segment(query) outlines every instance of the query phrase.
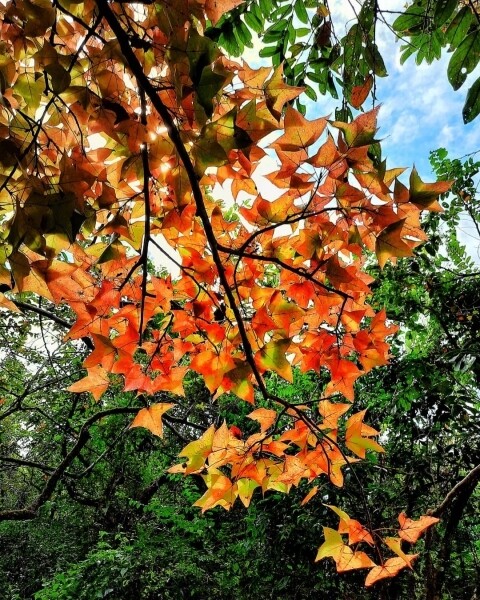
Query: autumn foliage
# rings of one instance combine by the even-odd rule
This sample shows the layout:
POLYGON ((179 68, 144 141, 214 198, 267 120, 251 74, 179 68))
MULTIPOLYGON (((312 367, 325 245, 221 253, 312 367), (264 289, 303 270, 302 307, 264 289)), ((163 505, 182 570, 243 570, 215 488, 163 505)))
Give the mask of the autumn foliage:
MULTIPOLYGON (((207 18, 212 22, 242 1, 180 0, 140 4, 85 0, 17 0, 1 6, 0 87, 0 220, 2 227, 0 242, 0 306, 17 311, 16 297, 31 292, 57 305, 67 305, 76 319, 66 338, 85 341, 92 350, 83 363, 87 374, 68 388, 73 392, 90 392, 98 402, 115 376, 121 378, 125 390, 136 392, 146 404, 131 424, 162 436, 162 414, 175 410, 175 402, 155 403, 157 392, 183 395, 183 379, 190 369, 201 376, 214 399, 228 392, 253 405, 249 417, 258 424, 258 432, 245 438, 235 423, 213 424, 199 439, 189 442, 170 472, 202 475, 207 490, 196 504, 203 510, 219 506, 229 509, 238 498, 247 507, 255 490, 287 492, 302 481, 315 482, 307 502, 325 481, 342 487, 344 469, 373 452, 384 452, 376 439, 378 432, 364 422, 365 411, 351 413, 356 379, 389 360, 387 337, 396 331, 383 310, 376 314, 368 302, 372 277, 364 271, 367 260, 381 265, 409 255, 426 238, 420 227, 421 210, 440 210, 436 197, 450 187, 448 183, 425 184, 414 168, 406 185, 397 178, 404 172, 376 161, 370 151, 376 140, 378 107, 345 124, 325 117, 309 120, 292 106, 303 89, 285 84, 282 67, 254 69, 226 57, 204 33, 207 18), (326 384, 309 405, 298 405, 272 393, 266 383, 271 372, 292 383, 294 369, 318 372, 326 384), (149 268, 152 257, 172 270, 169 276, 149 268)), ((414 522, 401 513, 398 537, 384 537, 332 506, 340 519, 338 531, 327 528, 317 558, 333 557, 339 570, 369 569, 366 586, 410 566, 417 555, 404 553, 403 541, 410 543, 438 519, 425 516, 414 522), (396 556, 382 558, 385 546, 396 556)), ((356 97, 359 108, 369 91, 358 90, 356 97)))

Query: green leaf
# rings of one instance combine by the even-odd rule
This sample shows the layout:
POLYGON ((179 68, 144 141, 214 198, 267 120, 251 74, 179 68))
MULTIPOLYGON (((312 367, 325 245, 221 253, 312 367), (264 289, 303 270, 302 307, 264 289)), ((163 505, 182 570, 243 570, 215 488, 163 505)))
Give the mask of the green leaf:
POLYGON ((204 68, 202 72, 200 80, 196 88, 198 102, 204 109, 208 117, 211 117, 213 112, 213 99, 222 88, 226 80, 226 75, 221 73, 217 73, 209 68, 204 68))
POLYGON ((438 28, 445 24, 449 19, 458 5, 458 0, 437 0, 433 17, 435 25, 438 28))
POLYGON ((228 53, 234 56, 240 56, 241 52, 238 42, 233 32, 233 29, 225 28, 220 35, 218 39, 219 45, 223 47, 228 53))
POLYGON ((447 72, 448 78, 454 90, 459 89, 465 81, 467 76, 478 64, 480 57, 480 29, 477 29, 468 35, 458 47, 452 56, 449 63, 447 72))
POLYGON ((278 47, 276 46, 266 46, 260 50, 259 55, 261 57, 270 57, 278 53, 279 51, 278 47))
POLYGON ((244 13, 244 18, 246 23, 251 29, 257 33, 261 32, 263 28, 263 24, 253 12, 248 12, 244 13))
POLYGON ((289 4, 288 5, 281 7, 277 9, 271 14, 268 17, 270 22, 275 22, 282 18, 290 15, 292 11, 292 6, 293 5, 289 4))
POLYGON ((288 27, 288 21, 285 19, 283 19, 276 23, 267 29, 263 37, 263 40, 265 43, 276 42, 283 38, 288 27))
POLYGON ((425 7, 414 5, 407 9, 404 14, 401 15, 394 21, 392 26, 395 31, 410 34, 423 30, 427 17, 425 13, 425 7))
POLYGON ((294 5, 294 10, 297 17, 302 23, 306 24, 310 21, 309 20, 308 14, 304 4, 303 0, 296 0, 295 4, 294 5))
POLYGON ((264 17, 269 18, 273 9, 273 4, 272 0, 259 0, 259 7, 264 16, 264 17))
POLYGON ((307 28, 298 28, 297 30, 296 28, 296 33, 297 37, 303 37, 310 34, 311 33, 311 29, 307 28))
POLYGON ((14 85, 14 94, 20 97, 26 104, 25 110, 29 115, 33 115, 39 106, 40 105, 41 97, 45 86, 45 82, 42 77, 36 79, 34 73, 21 73, 18 77, 14 85))
POLYGON ((468 123, 472 121, 477 117, 480 112, 480 78, 478 78, 470 88, 468 91, 464 107, 462 112, 463 116, 464 124, 468 123))
POLYGON ((367 44, 365 50, 364 55, 367 62, 373 71, 376 76, 383 77, 387 76, 387 72, 385 64, 383 58, 379 52, 377 45, 375 43, 371 43, 368 39, 367 44))
POLYGON ((471 9, 465 5, 457 14, 448 27, 447 31, 445 33, 445 38, 454 50, 464 39, 469 30, 474 18, 471 9))
POLYGON ((238 41, 248 47, 253 47, 252 36, 249 30, 244 23, 239 19, 234 26, 234 33, 236 36, 238 41))
POLYGON ((318 98, 317 95, 311 86, 307 85, 305 87, 305 95, 313 101, 317 101, 318 98))
POLYGON ((361 10, 358 16, 358 21, 362 28, 366 32, 370 32, 374 22, 376 16, 375 7, 375 0, 366 0, 363 5, 361 10))
POLYGON ((285 355, 291 343, 289 339, 281 339, 279 340, 271 340, 259 351, 255 354, 255 363, 264 371, 273 371, 288 381, 292 382, 293 378, 292 369, 290 364, 285 355))

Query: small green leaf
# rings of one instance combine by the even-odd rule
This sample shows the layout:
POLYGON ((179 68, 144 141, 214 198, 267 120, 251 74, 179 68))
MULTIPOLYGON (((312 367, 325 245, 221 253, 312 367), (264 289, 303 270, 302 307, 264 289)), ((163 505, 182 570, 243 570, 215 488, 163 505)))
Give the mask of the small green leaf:
POLYGON ((251 12, 248 12, 244 14, 244 18, 246 23, 251 29, 257 33, 261 32, 263 28, 263 25, 256 15, 251 12))
POLYGON ((317 101, 318 98, 317 95, 311 86, 307 85, 305 87, 305 95, 313 101, 317 101))
POLYGON ((296 0, 294 6, 294 10, 297 17, 302 23, 306 24, 310 21, 309 20, 308 14, 304 4, 303 0, 296 0))
POLYGON ((262 57, 270 57, 278 53, 279 50, 277 46, 266 46, 259 51, 259 56, 262 57))
POLYGON ((272 0, 259 0, 259 5, 260 9, 264 16, 264 17, 269 18, 273 9, 273 5, 272 0))
POLYGON ((427 16, 425 13, 425 7, 414 5, 410 7, 394 21, 392 26, 395 31, 410 34, 414 33, 417 31, 421 31, 424 27, 427 16))
POLYGON ((480 112, 480 78, 478 78, 470 88, 468 91, 464 107, 462 112, 463 116, 464 124, 468 123, 472 121, 477 117, 480 112))
POLYGON ((366 0, 363 5, 358 17, 358 21, 362 28, 365 32, 369 32, 373 25, 374 21, 376 17, 376 13, 375 0, 366 0))
POLYGON ((248 47, 253 47, 252 36, 249 30, 242 20, 238 20, 234 26, 234 32, 240 44, 242 43, 248 47))

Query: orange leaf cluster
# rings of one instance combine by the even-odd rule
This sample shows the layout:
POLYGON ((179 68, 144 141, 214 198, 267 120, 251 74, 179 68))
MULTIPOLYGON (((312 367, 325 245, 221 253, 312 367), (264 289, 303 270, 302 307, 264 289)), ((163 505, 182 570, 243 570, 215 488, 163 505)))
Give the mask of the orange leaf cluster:
POLYGON ((365 581, 366 588, 383 579, 394 577, 402 570, 411 567, 418 554, 406 554, 402 548, 402 539, 414 543, 425 530, 439 520, 434 517, 422 516, 417 522, 407 518, 404 513, 400 513, 399 520, 401 527, 398 538, 390 537, 382 538, 375 534, 375 541, 372 533, 357 521, 349 517, 345 512, 334 506, 329 506, 340 518, 340 523, 337 531, 327 527, 323 527, 325 540, 318 550, 316 559, 318 561, 329 556, 335 560, 337 571, 342 572, 357 569, 370 569, 365 581), (386 559, 378 566, 365 552, 355 549, 359 543, 366 543, 370 546, 378 545, 381 540, 396 556, 386 559), (348 532, 348 545, 344 542, 342 536, 348 532), (413 534, 409 540, 404 534, 407 530, 413 534), (350 547, 354 545, 354 550, 350 547))
MULTIPOLYGON (((397 179, 403 171, 373 162, 370 152, 377 130, 377 108, 347 123, 320 118, 308 120, 291 105, 303 90, 285 83, 282 66, 256 69, 228 59, 204 33, 208 23, 216 24, 224 12, 242 4, 241 0, 171 0, 142 4, 87 0, 81 3, 38 0, 6 0, 0 8, 0 224, 0 280, 7 294, 0 295, 1 309, 17 310, 11 299, 17 294, 35 294, 56 305, 67 306, 74 320, 66 339, 87 341, 92 350, 83 363, 88 374, 67 389, 76 393, 90 392, 97 402, 109 388, 112 375, 121 380, 125 390, 152 397, 161 391, 181 396, 187 371, 199 373, 214 398, 229 392, 254 405, 257 391, 271 408, 257 408, 250 416, 259 422, 261 431, 246 439, 233 427, 210 428, 181 452, 186 461, 173 472, 202 473, 208 490, 198 504, 203 510, 219 505, 229 508, 238 497, 247 506, 256 487, 286 491, 293 485, 325 475, 335 486, 343 485, 343 467, 382 449, 373 438, 378 433, 363 422, 363 412, 342 421, 348 405, 328 400, 338 394, 353 403, 356 379, 389 360, 387 337, 396 331, 383 310, 377 314, 368 303, 372 279, 364 270, 367 253, 375 253, 381 267, 409 254, 426 238, 420 227, 420 210, 439 210, 437 199, 450 183, 426 184, 413 169, 408 188, 397 179), (317 412, 270 394, 266 383, 272 372, 292 383, 294 368, 323 374, 327 381, 317 412)), ((132 422, 162 436, 162 414, 172 403, 151 403, 132 422)), ((368 564, 363 554, 341 548, 334 553, 343 570, 368 564)), ((371 84, 368 80, 353 93, 359 106, 371 84)), ((402 534, 413 539, 417 530, 405 521, 402 534)))

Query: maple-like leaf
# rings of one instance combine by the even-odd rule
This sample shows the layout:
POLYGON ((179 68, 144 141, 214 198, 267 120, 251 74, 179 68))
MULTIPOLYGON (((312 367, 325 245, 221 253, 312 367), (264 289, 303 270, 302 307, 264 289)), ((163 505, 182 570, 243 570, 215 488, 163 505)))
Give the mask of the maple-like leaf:
POLYGON ((248 508, 250 504, 255 489, 261 485, 259 483, 251 479, 247 478, 239 478, 237 482, 238 497, 245 507, 248 508))
POLYGON ((356 569, 361 569, 374 567, 375 563, 363 552, 359 551, 353 551, 348 545, 344 544, 343 540, 339 532, 327 527, 323 527, 325 542, 319 548, 315 560, 318 561, 326 557, 331 557, 335 560, 337 568, 337 572, 343 572, 356 569))
POLYGON ((170 403, 156 403, 146 408, 142 408, 137 414, 130 426, 130 428, 141 427, 145 428, 152 432, 155 435, 161 438, 163 437, 163 426, 162 415, 176 404, 170 403))
POLYGON ((337 560, 345 545, 341 535, 339 532, 328 527, 323 527, 323 531, 325 539, 324 543, 318 549, 315 561, 318 561, 326 557, 331 557, 337 560))
POLYGON ((413 167, 410 177, 410 202, 411 202, 421 209, 426 209, 433 211, 442 212, 443 209, 437 200, 439 195, 448 191, 454 181, 441 181, 434 183, 424 183, 418 174, 417 170, 413 167))
POLYGON ((412 568, 412 563, 418 556, 418 554, 412 555, 408 555, 401 549, 402 539, 400 538, 388 537, 383 540, 387 546, 401 558, 405 561, 410 568, 412 568))
POLYGON ((277 419, 278 415, 276 411, 271 409, 259 408, 246 415, 251 419, 256 421, 260 423, 260 427, 262 432, 267 431, 275 421, 277 419))
POLYGON ((351 416, 347 421, 346 425, 345 442, 347 447, 358 456, 361 458, 365 458, 366 454, 366 450, 371 450, 377 452, 384 452, 384 449, 374 440, 370 437, 378 435, 377 431, 364 423, 363 420, 366 410, 364 410, 351 416))
POLYGON ((375 250, 380 267, 383 269, 388 259, 393 258, 412 256, 413 254, 413 249, 405 240, 405 220, 403 219, 389 225, 376 237, 376 246, 375 250))
POLYGON ((205 475, 202 476, 207 486, 207 490, 202 497, 193 504, 202 509, 202 513, 209 509, 219 505, 228 510, 232 507, 237 495, 237 490, 230 479, 217 469, 212 469, 205 475))
POLYGON ((291 86, 285 83, 283 77, 283 64, 280 64, 275 70, 272 76, 265 85, 265 93, 267 106, 273 116, 278 120, 280 119, 284 105, 288 102, 298 97, 303 92, 304 88, 291 86))
POLYGON ((285 133, 273 142, 270 147, 282 149, 284 151, 295 151, 301 148, 305 148, 315 143, 326 128, 327 122, 326 118, 319 118, 309 122, 305 117, 295 109, 289 105, 286 110, 284 121, 285 133))
POLYGON ((358 116, 350 123, 345 123, 336 121, 332 124, 343 132, 346 142, 349 147, 358 147, 373 144, 375 141, 374 136, 377 130, 377 117, 380 104, 372 110, 358 116))
POLYGON ((356 520, 349 517, 349 515, 344 511, 335 506, 330 505, 326 505, 340 517, 339 530, 338 528, 339 533, 348 533, 349 537, 349 545, 361 542, 366 542, 372 546, 374 543, 371 533, 356 520))
POLYGON ((255 362, 262 372, 269 371, 273 371, 288 381, 293 383, 293 376, 291 364, 289 362, 286 357, 286 353, 291 342, 287 339, 282 339, 278 340, 270 340, 255 356, 255 362))
POLYGON ((398 520, 400 525, 399 536, 404 540, 411 543, 415 543, 424 532, 427 529, 439 521, 439 519, 435 517, 424 515, 415 521, 407 517, 403 512, 399 514, 398 520))
POLYGON ((323 418, 323 422, 320 426, 321 429, 330 429, 335 430, 338 426, 338 419, 351 408, 351 404, 341 403, 333 403, 328 400, 321 400, 318 405, 318 410, 323 418))
POLYGON ((68 387, 67 391, 78 393, 86 392, 90 392, 97 402, 108 388, 110 383, 107 371, 100 365, 98 365, 87 369, 87 376, 79 380, 68 387))
POLYGON ((410 565, 417 555, 408 555, 409 559, 407 563, 402 557, 396 557, 386 560, 384 564, 373 567, 365 579, 365 586, 369 587, 382 579, 395 577, 399 572, 410 565))
POLYGON ((329 365, 331 372, 331 381, 326 387, 324 393, 327 396, 338 392, 344 395, 349 400, 353 403, 354 397, 354 390, 353 386, 355 382, 361 374, 360 370, 356 366, 352 361, 341 359, 333 359, 329 365))
POLYGON ((188 459, 183 463, 175 466, 169 469, 169 473, 183 473, 185 474, 201 472, 209 455, 212 451, 212 446, 215 433, 215 426, 212 424, 202 435, 200 438, 191 442, 184 447, 178 456, 188 459))

